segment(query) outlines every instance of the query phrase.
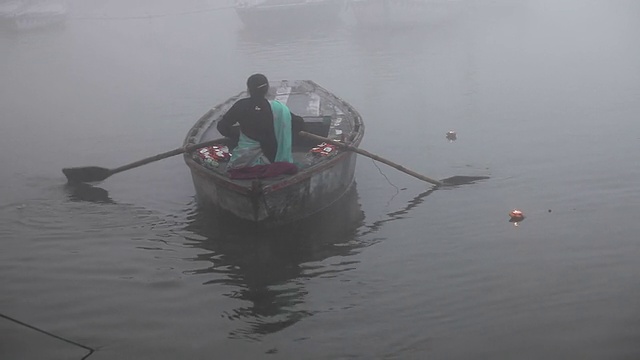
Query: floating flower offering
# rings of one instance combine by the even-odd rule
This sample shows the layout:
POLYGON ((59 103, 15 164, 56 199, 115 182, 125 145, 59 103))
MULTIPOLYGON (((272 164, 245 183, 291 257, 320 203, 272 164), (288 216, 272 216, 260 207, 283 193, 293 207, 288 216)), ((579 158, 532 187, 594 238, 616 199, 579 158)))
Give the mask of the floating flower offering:
POLYGON ((457 139, 457 135, 455 131, 448 131, 446 134, 446 138, 450 141, 455 141, 457 139))
POLYGON ((509 213, 510 221, 511 222, 518 222, 523 220, 524 219, 524 215, 522 211, 515 209, 509 213))

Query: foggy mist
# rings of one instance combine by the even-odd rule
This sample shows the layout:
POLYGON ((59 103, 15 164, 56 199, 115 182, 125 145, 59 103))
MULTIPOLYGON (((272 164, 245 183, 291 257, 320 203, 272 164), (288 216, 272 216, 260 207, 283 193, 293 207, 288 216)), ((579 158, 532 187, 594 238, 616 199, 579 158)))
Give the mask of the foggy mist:
MULTIPOLYGON (((0 236, 4 244, 0 257, 0 312, 96 350, 89 359, 259 358, 266 355, 281 359, 389 358, 410 359, 528 358, 545 359, 631 359, 640 353, 637 224, 640 167, 634 156, 640 153, 640 1, 630 0, 299 0, 227 1, 219 0, 0 0, 0 236), (263 72, 270 80, 311 79, 349 103, 361 113, 366 129, 361 147, 430 177, 487 176, 486 182, 435 191, 413 178, 364 157, 358 157, 355 189, 345 206, 359 215, 356 220, 333 219, 289 235, 268 236, 224 227, 198 209, 189 170, 180 155, 125 172, 99 183, 77 188, 67 186, 62 167, 98 165, 112 168, 180 147, 192 126, 210 109, 244 90, 247 76, 263 72), (511 210, 520 209, 527 217, 517 227, 507 221, 511 210), (455 130, 455 142, 445 135, 455 130)), ((42 340, 0 323, 19 340, 0 340, 0 358, 37 358, 51 349, 42 340)))

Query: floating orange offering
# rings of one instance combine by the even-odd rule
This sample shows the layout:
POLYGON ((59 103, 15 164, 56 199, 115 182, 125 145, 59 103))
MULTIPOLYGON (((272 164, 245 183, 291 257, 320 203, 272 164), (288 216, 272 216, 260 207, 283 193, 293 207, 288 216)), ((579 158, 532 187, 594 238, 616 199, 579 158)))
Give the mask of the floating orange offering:
POLYGON ((513 209, 509 214, 511 221, 520 221, 524 219, 524 216, 521 210, 513 209))

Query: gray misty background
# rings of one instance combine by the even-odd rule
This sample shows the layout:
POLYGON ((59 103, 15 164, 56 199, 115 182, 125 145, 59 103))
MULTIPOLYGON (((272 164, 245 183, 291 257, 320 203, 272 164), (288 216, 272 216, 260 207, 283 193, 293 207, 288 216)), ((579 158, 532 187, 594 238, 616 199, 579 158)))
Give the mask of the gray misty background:
MULTIPOLYGON (((424 1, 434 10, 415 10, 410 25, 398 22, 358 22, 351 6, 342 7, 339 17, 245 27, 229 1, 70 0, 63 25, 21 32, 2 27, 0 46, 0 313, 98 350, 89 359, 258 359, 637 359, 640 355, 639 205, 640 149, 640 2, 633 0, 501 0, 424 1), (435 179, 459 175, 487 175, 488 181, 432 192, 429 185, 360 156, 356 174, 357 186, 337 212, 284 233, 263 233, 221 224, 196 207, 190 173, 179 156, 119 174, 93 187, 69 187, 60 170, 64 167, 90 165, 114 167, 179 147, 190 126, 207 110, 243 89, 247 75, 260 71, 272 79, 312 79, 352 104, 363 116, 367 130, 361 147, 435 179), (527 218, 516 227, 506 215, 517 207, 527 218), (455 129, 459 140, 449 143, 444 134, 455 129)), ((31 353, 47 349, 26 339, 11 343, 0 335, 0 358, 39 358, 31 353)))

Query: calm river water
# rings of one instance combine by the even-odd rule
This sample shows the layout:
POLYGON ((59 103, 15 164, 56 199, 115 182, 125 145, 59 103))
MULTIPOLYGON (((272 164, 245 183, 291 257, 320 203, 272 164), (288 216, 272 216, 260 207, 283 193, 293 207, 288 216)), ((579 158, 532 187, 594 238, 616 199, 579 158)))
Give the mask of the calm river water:
POLYGON ((89 359, 636 359, 640 357, 640 161, 640 4, 634 0, 467 0, 459 11, 414 28, 361 29, 345 15, 336 25, 247 31, 225 1, 84 1, 72 1, 67 26, 46 31, 0 34, 0 313, 98 350, 89 359), (464 174, 491 177, 474 184, 432 191, 429 185, 362 156, 358 161, 355 188, 337 207, 313 220, 278 232, 263 232, 216 221, 196 207, 190 173, 179 156, 112 176, 94 187, 66 187, 62 167, 89 165, 115 167, 180 146, 188 129, 208 109, 243 89, 246 76, 259 71, 274 79, 312 79, 351 103, 362 113, 367 130, 361 147, 435 179, 464 174), (509 222, 508 212, 520 208, 527 218, 517 226, 509 222), (450 143, 444 136, 450 129, 457 132, 458 140, 450 143))

